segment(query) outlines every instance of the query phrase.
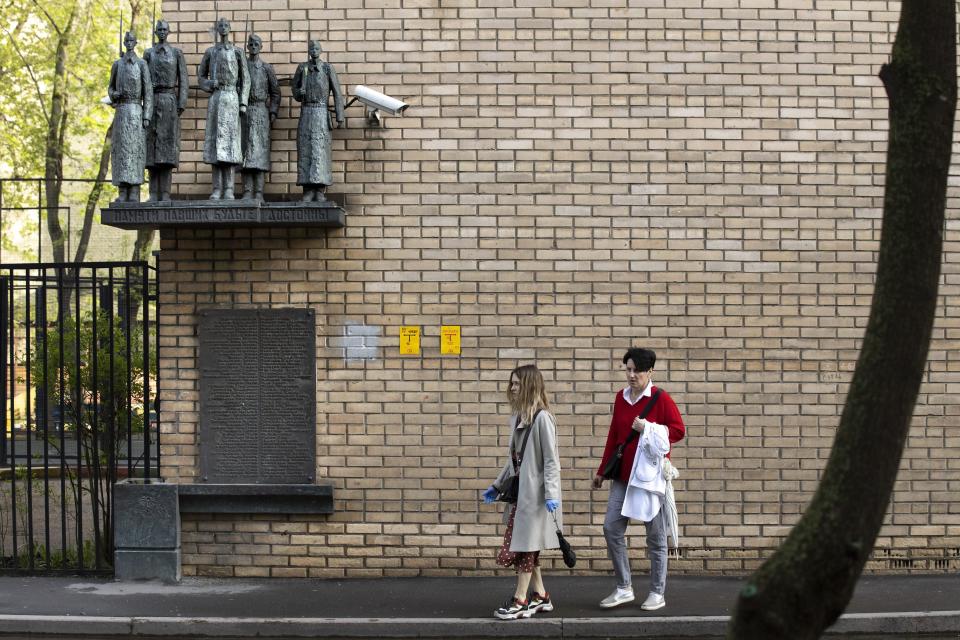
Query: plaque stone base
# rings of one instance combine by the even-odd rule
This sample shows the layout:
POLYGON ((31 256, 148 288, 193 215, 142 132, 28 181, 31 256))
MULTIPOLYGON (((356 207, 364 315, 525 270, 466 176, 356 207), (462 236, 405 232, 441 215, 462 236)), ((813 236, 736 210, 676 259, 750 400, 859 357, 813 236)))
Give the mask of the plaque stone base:
POLYGON ((168 551, 152 550, 127 550, 115 549, 114 554, 114 579, 125 581, 134 580, 159 580, 165 582, 179 582, 181 578, 181 550, 177 549, 168 551))
POLYGON ((119 580, 158 580, 177 583, 181 578, 181 513, 220 514, 330 514, 334 512, 334 488, 332 482, 321 482, 315 485, 289 484, 260 485, 254 484, 168 484, 158 480, 128 479, 114 484, 115 549, 114 554, 115 577, 119 580))
POLYGON ((179 499, 177 485, 154 480, 128 479, 117 483, 114 487, 115 542, 114 563, 115 577, 120 580, 133 580, 150 579, 179 582, 181 575, 181 548, 179 499))
POLYGON ((334 492, 333 484, 329 482, 322 482, 316 485, 278 484, 271 485, 257 484, 179 484, 180 504, 180 513, 286 514, 330 514, 334 512, 333 498, 334 492))
POLYGON ((159 228, 297 227, 318 227, 341 228, 345 223, 345 212, 335 201, 327 200, 316 202, 262 202, 254 200, 185 200, 179 201, 129 203, 112 203, 101 211, 103 224, 124 229, 159 228))

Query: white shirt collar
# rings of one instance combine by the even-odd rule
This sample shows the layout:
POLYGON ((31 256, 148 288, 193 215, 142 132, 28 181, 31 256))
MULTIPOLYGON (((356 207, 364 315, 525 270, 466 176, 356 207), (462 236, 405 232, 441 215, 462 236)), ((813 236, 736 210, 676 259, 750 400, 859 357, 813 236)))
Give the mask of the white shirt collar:
POLYGON ((648 382, 648 383, 639 396, 638 396, 636 401, 632 400, 630 394, 630 386, 624 388, 623 392, 623 396, 627 403, 631 405, 635 405, 641 398, 646 397, 650 397, 652 394, 652 380, 648 382))

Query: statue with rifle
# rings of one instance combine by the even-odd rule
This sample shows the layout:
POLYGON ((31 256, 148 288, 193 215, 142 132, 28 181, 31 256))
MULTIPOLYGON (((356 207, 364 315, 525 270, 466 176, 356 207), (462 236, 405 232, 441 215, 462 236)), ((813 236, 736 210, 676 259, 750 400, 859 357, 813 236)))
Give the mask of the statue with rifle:
POLYGON ((146 160, 146 131, 150 124, 153 112, 153 93, 150 72, 146 62, 137 56, 135 49, 138 40, 132 31, 128 31, 123 38, 123 48, 120 57, 111 67, 108 89, 110 104, 115 110, 111 136, 112 146, 111 150, 112 184, 118 187, 119 195, 116 202, 139 202, 141 185, 144 181, 144 172, 146 160))

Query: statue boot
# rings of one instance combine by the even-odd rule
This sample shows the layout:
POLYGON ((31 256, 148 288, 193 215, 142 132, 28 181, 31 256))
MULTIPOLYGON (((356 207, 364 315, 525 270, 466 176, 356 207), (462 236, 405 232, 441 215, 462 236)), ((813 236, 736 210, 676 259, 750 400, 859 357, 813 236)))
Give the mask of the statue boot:
POLYGON ((222 170, 223 172, 223 199, 232 200, 235 198, 234 192, 235 174, 235 169, 236 165, 225 165, 222 170))
POLYGON ((162 170, 150 168, 152 169, 148 169, 149 177, 149 194, 148 201, 155 202, 161 199, 160 192, 160 187, 162 170))
POLYGON ((242 172, 243 190, 242 200, 250 200, 254 198, 254 172, 248 171, 242 172))
POLYGON ((317 194, 315 188, 310 185, 305 185, 303 195, 302 202, 313 202, 315 199, 317 194))
POLYGON ((212 172, 212 192, 209 198, 211 200, 220 200, 223 194, 222 177, 220 166, 213 165, 212 172))
POLYGON ((130 185, 128 188, 128 202, 134 202, 139 203, 141 196, 141 185, 138 184, 134 185, 130 185))
POLYGON ((260 202, 264 201, 263 193, 265 181, 265 172, 260 171, 255 173, 254 178, 254 199, 260 202))
POLYGON ((172 169, 164 169, 159 177, 159 197, 160 201, 167 201, 171 200, 170 194, 172 183, 172 169))
POLYGON ((126 202, 129 196, 128 191, 128 187, 122 184, 118 186, 118 196, 114 202, 126 202))

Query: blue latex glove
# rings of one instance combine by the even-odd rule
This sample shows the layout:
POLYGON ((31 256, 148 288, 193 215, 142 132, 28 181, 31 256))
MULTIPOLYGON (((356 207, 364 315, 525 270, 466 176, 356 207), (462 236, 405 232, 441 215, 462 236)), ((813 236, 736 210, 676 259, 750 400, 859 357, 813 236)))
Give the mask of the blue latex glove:
POLYGON ((559 506, 559 502, 555 500, 547 499, 545 501, 545 505, 548 512, 553 513, 559 506))
POLYGON ((491 486, 482 494, 483 499, 484 503, 489 504, 495 501, 497 497, 499 492, 495 487, 491 486))

